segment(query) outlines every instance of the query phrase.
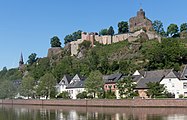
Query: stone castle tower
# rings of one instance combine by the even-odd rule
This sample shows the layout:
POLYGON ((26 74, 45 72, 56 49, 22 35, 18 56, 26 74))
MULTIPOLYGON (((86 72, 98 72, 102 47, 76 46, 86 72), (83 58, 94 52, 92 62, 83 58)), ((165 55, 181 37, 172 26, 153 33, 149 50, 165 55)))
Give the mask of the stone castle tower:
POLYGON ((23 71, 24 67, 24 64, 22 52, 20 57, 19 64, 19 70, 22 71, 23 71))
POLYGON ((153 29, 151 19, 150 21, 147 17, 146 19, 145 12, 144 13, 143 9, 140 9, 137 13, 137 16, 133 17, 129 19, 130 28, 130 32, 134 32, 138 30, 142 29, 146 31, 151 31, 153 29))

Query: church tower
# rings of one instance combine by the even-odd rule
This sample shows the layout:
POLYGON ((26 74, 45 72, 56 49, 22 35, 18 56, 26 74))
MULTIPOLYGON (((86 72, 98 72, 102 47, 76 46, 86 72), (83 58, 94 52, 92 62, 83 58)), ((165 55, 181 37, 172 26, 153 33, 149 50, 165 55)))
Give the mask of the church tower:
POLYGON ((24 64, 22 52, 21 54, 19 64, 19 70, 22 71, 24 67, 24 64))

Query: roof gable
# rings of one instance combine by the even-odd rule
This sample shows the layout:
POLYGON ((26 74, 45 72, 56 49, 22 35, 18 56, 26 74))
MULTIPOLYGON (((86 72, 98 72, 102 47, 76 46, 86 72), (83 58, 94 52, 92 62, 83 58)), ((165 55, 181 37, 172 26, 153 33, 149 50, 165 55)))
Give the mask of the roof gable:
POLYGON ((178 73, 174 71, 170 71, 165 77, 166 78, 178 78, 179 76, 179 74, 178 73))
POLYGON ((72 79, 73 78, 69 75, 64 75, 62 79, 59 83, 60 84, 69 84, 72 79))

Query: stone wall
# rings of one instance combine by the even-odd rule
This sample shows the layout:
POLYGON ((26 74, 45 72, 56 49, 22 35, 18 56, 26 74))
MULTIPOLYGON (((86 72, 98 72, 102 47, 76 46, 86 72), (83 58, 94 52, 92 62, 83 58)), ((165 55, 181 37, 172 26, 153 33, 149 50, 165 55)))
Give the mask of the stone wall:
POLYGON ((76 41, 74 41, 70 42, 71 48, 71 55, 74 56, 72 55, 77 55, 78 53, 79 44, 80 44, 85 40, 87 40, 91 42, 92 46, 94 46, 94 41, 96 41, 100 43, 101 44, 107 45, 108 44, 116 43, 121 41, 128 40, 130 42, 132 42, 138 39, 139 39, 139 35, 142 33, 148 34, 147 35, 149 40, 150 39, 155 39, 155 38, 159 40, 160 41, 161 41, 161 37, 154 32, 149 32, 151 31, 146 32, 141 29, 142 30, 137 31, 133 33, 131 33, 117 34, 113 36, 107 35, 101 36, 94 33, 82 33, 81 39, 79 39, 76 41))
POLYGON ((59 106, 80 106, 97 107, 187 107, 187 103, 186 99, 135 99, 117 100, 99 99, 95 99, 89 100, 90 99, 86 100, 0 100, 0 104, 18 105, 34 105, 59 106))

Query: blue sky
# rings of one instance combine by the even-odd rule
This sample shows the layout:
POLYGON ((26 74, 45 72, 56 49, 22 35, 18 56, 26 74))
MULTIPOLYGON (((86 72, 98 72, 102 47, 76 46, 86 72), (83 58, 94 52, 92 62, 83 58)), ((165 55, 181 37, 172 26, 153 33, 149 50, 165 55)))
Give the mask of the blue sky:
MULTIPOLYGON (((38 57, 45 57, 47 54, 48 48, 50 48, 50 38, 56 35, 60 38, 62 43, 64 43, 63 38, 64 40, 65 35, 69 34, 80 29, 87 32, 98 32, 104 28, 108 28, 109 26, 113 26, 117 33, 117 23, 121 21, 128 21, 130 17, 135 16, 140 7, 140 0, 77 0, 29 0, 31 1, 23 0, 0 0, 0 66, 0 70, 5 66, 8 68, 18 67, 18 64, 21 52, 23 53, 25 63, 28 59, 28 56, 32 53, 36 53, 38 57)), ((187 0, 141 0, 142 6, 146 13, 146 16, 153 21, 156 20, 160 20, 163 22, 165 29, 170 23, 175 23, 180 26, 181 23, 187 22, 187 6, 187 0)))

